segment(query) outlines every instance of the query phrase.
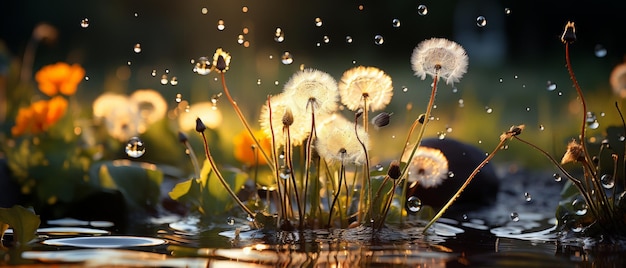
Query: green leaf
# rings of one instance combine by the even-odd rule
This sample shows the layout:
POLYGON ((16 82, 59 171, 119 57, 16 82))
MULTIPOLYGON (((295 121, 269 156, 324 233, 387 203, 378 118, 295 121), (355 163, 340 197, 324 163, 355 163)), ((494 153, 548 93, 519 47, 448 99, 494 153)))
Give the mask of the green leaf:
POLYGON ((10 208, 0 208, 0 242, 8 226, 11 226, 13 230, 13 235, 15 243, 19 245, 25 245, 27 244, 36 237, 36 231, 41 222, 39 216, 32 211, 21 206, 17 205, 10 208))

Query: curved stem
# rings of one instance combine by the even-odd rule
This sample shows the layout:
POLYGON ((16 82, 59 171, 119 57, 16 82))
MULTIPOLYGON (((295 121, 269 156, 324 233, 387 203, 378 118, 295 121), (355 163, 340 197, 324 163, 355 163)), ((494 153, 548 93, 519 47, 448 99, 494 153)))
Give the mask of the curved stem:
MULTIPOLYGON (((332 220, 332 214, 337 200, 340 194, 341 186, 344 174, 344 171, 345 167, 342 159, 341 163, 339 175, 339 178, 336 190, 336 192, 334 195, 333 200, 330 207, 328 223, 327 225, 330 229, 331 226, 332 220)), ((341 216, 341 211, 340 214, 341 216)))
POLYGON ((464 190, 478 173, 495 155, 503 146, 507 139, 501 139, 500 141, 494 150, 476 167, 463 184, 447 203, 446 203, 424 228, 423 233, 425 233, 445 212, 460 196, 464 190))
POLYGON ((200 167, 196 156, 194 151, 192 147, 189 143, 188 141, 184 141, 184 146, 185 146, 189 153, 188 154, 191 160, 193 168, 194 168, 194 175, 196 179, 199 179, 201 174, 200 169, 200 167))

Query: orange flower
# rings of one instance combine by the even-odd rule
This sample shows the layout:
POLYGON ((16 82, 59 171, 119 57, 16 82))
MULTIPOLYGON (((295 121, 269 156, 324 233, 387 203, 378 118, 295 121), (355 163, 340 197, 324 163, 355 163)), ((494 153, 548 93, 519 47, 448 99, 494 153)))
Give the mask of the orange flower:
POLYGON ((57 96, 49 100, 42 100, 32 103, 28 108, 20 108, 16 117, 16 125, 12 127, 11 131, 14 137, 27 133, 37 134, 46 130, 59 120, 65 113, 68 105, 67 100, 61 96, 57 96))
POLYGON ((39 89, 45 94, 49 96, 53 96, 60 93, 66 95, 73 95, 76 91, 78 85, 85 76, 85 70, 80 65, 76 64, 70 65, 64 62, 60 62, 55 64, 45 66, 35 74, 35 78, 39 85, 39 89))
MULTIPOLYGON (((234 155, 237 160, 249 166, 260 165, 267 164, 266 160, 258 150, 254 141, 250 136, 248 132, 244 130, 234 137, 233 141, 234 143, 234 155)), ((260 131, 256 131, 254 134, 257 138, 264 151, 268 153, 270 152, 271 144, 270 140, 265 136, 264 132, 260 131)))

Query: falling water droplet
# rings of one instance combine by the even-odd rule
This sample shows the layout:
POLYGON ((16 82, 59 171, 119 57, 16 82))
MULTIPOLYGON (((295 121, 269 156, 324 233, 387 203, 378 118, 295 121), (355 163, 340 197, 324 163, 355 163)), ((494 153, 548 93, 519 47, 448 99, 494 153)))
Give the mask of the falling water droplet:
POLYGON ((281 57, 281 62, 286 65, 292 64, 294 60, 293 61, 293 57, 290 52, 286 51, 285 51, 281 57))
POLYGON ((178 85, 178 83, 177 76, 176 78, 175 76, 171 78, 170 81, 170 85, 174 86, 178 85))
POLYGON ((211 60, 206 57, 200 57, 196 62, 196 63, 193 69, 193 72, 198 74, 201 75, 206 75, 210 73, 211 71, 211 67, 212 65, 211 60))
POLYGON ((392 22, 392 26, 395 28, 397 28, 401 26, 401 23, 399 19, 393 19, 392 22))
POLYGON ((328 44, 330 42, 330 38, 326 35, 324 35, 322 39, 323 39, 323 43, 328 44))
POLYGON ((281 28, 276 28, 275 33, 274 40, 279 43, 283 42, 285 38, 284 32, 283 32, 281 28))
POLYGON ((182 101, 182 95, 181 93, 177 93, 175 99, 176 102, 179 103, 182 101))
POLYGON ((487 21, 485 17, 483 16, 478 16, 476 19, 476 25, 480 27, 483 27, 487 25, 487 21))
POLYGON ((374 39, 374 43, 377 45, 382 45, 384 43, 384 39, 382 35, 375 35, 374 39))
POLYGON ((545 126, 544 125, 540 125, 539 128, 540 132, 541 131, 545 130, 545 126))
POLYGON ((201 13, 204 15, 206 15, 208 12, 208 8, 204 7, 201 9, 201 13))
POLYGON ((141 45, 142 44, 138 43, 134 45, 133 50, 136 53, 140 53, 142 50, 141 45))
POLYGON ((511 9, 509 8, 505 8, 504 11, 506 15, 510 15, 511 13, 511 9))
POLYGON ((132 137, 128 142, 126 145, 125 150, 126 154, 131 157, 136 158, 140 157, 141 156, 145 153, 145 148, 143 142, 137 137, 132 137))
POLYGON ((493 109, 487 106, 485 106, 485 111, 489 114, 491 114, 493 111, 493 109))
POLYGON ((232 226, 233 225, 235 224, 235 219, 232 217, 228 217, 227 220, 227 224, 232 226))
POLYGON ((449 171, 448 173, 448 177, 451 178, 453 178, 455 175, 453 171, 449 171))
POLYGON ((165 74, 163 74, 160 81, 162 85, 164 85, 168 84, 169 80, 168 81, 168 76, 165 74))
POLYGON ((423 16, 428 14, 428 9, 426 5, 421 4, 417 6, 418 13, 419 15, 423 16))
POLYGON ((612 175, 608 174, 605 174, 601 176, 601 180, 602 186, 606 189, 611 189, 614 187, 615 183, 615 181, 612 175))
POLYGON ((546 89, 549 91, 553 91, 556 90, 557 86, 557 84, 551 81, 547 81, 546 89))
POLYGON ((156 77, 157 73, 156 70, 153 69, 151 73, 152 78, 153 77, 156 77))
POLYGON ((599 44, 596 44, 594 48, 594 52, 595 56, 601 58, 606 56, 607 55, 607 51, 605 47, 603 45, 599 44))
POLYGON ((381 164, 376 164, 374 168, 378 171, 382 171, 384 170, 384 166, 381 164))
POLYGON ((520 219, 519 214, 516 212, 512 212, 510 215, 511 220, 515 222, 518 222, 520 219))
POLYGON ((502 83, 503 81, 503 79, 501 78, 499 78, 499 83, 502 83))
POLYGON ((586 120, 587 126, 591 129, 596 129, 599 127, 599 123, 596 116, 593 112, 587 112, 586 120))
POLYGON ((223 31, 225 29, 225 25, 223 20, 219 19, 221 20, 218 20, 217 28, 219 31, 223 31))
POLYGON ((350 36, 346 36, 345 41, 346 39, 346 43, 352 43, 353 41, 352 37, 350 36))
POLYGON ((406 86, 402 86, 402 91, 404 92, 408 92, 408 88, 406 86))
POLYGON ((556 182, 560 182, 562 180, 562 176, 561 178, 560 174, 555 173, 554 172, 553 177, 556 182))
POLYGON ((530 193, 526 192, 525 191, 524 196, 526 202, 530 202, 532 199, 532 197, 530 193))
POLYGON ((587 209, 588 207, 586 203, 582 197, 579 197, 572 201, 572 206, 575 211, 576 215, 580 215, 578 216, 584 215, 587 213, 587 209))
POLYGON ((315 22, 315 26, 317 27, 321 27, 323 23, 321 18, 317 17, 316 17, 314 21, 315 22))
POLYGON ((80 24, 82 28, 87 28, 89 25, 89 19, 87 18, 83 18, 85 19, 82 19, 80 24))
POLYGON ((407 199, 407 207, 410 212, 415 213, 420 211, 422 207, 422 202, 419 198, 415 196, 412 196, 407 199))

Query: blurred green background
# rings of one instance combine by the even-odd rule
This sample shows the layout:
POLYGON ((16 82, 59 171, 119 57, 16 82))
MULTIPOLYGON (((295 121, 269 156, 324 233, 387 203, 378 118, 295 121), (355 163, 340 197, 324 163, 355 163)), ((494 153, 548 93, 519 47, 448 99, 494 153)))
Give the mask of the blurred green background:
MULTIPOLYGON (((10 66, 20 59, 36 25, 45 21, 58 29, 58 38, 38 47, 33 65, 33 73, 42 66, 60 61, 79 63, 85 67, 89 79, 80 85, 77 98, 89 103, 104 91, 129 93, 141 88, 152 88, 160 91, 173 109, 175 96, 179 93, 191 103, 208 100, 222 90, 216 75, 200 76, 192 72, 191 59, 212 55, 217 47, 222 47, 232 55, 231 69, 226 74, 230 90, 252 123, 256 122, 259 110, 267 95, 279 93, 289 77, 303 66, 323 70, 339 80, 345 70, 360 65, 379 67, 392 77, 395 93, 392 103, 385 111, 394 113, 389 127, 374 131, 374 161, 397 156, 398 150, 389 150, 389 144, 399 145, 405 140, 407 127, 424 110, 429 96, 431 81, 423 81, 412 74, 409 58, 414 47, 422 40, 433 37, 443 37, 456 41, 466 49, 470 60, 468 73, 454 86, 440 84, 433 116, 437 119, 427 130, 427 135, 433 137, 443 132, 449 138, 459 139, 489 151, 497 144, 500 134, 512 125, 527 124, 524 138, 534 141, 559 159, 568 140, 576 136, 583 116, 564 64, 564 48, 559 39, 567 20, 575 21, 578 38, 571 51, 574 69, 589 102, 589 107, 598 117, 600 128, 588 132, 591 136, 600 135, 603 127, 620 122, 613 102, 621 101, 612 95, 609 80, 610 71, 625 59, 626 47, 626 1, 485 1, 474 0, 446 1, 295 1, 284 0, 236 1, 191 0, 187 1, 102 0, 97 1, 3 1, 0 5, 0 74, 6 74, 10 66), (293 56, 293 64, 281 64, 281 55, 287 51, 293 56), (160 83, 163 74, 178 81, 178 85, 160 83), (284 42, 274 41, 276 27, 284 32, 284 42), (488 22, 483 28, 476 25, 477 16, 484 16, 488 22), (607 50, 606 55, 600 57, 595 54, 598 44, 607 50), (428 13, 420 16, 417 6, 426 5, 428 13), (375 44, 375 35, 384 37, 384 44, 375 44), (558 87, 552 91, 546 89, 549 80, 558 87), (136 43, 142 45, 140 54, 132 51, 136 43), (81 27, 81 19, 89 19, 88 28, 81 27), (218 20, 223 20, 225 28, 218 31, 218 20), (240 34, 248 45, 237 43, 240 34), (322 26, 315 26, 315 18, 321 18, 322 26), (392 24, 394 18, 401 22, 398 28, 392 24)), ((509 145, 509 152, 497 156, 498 161, 518 161, 527 166, 546 165, 544 159, 520 143, 509 145)), ((0 118, 1 130, 8 134, 17 107, 3 96, 11 96, 12 87, 0 90, 7 115, 0 118)), ((228 104, 223 100, 218 104, 225 116, 223 135, 232 135, 242 129, 228 104)), ((231 146, 225 142, 224 151, 231 146)))

